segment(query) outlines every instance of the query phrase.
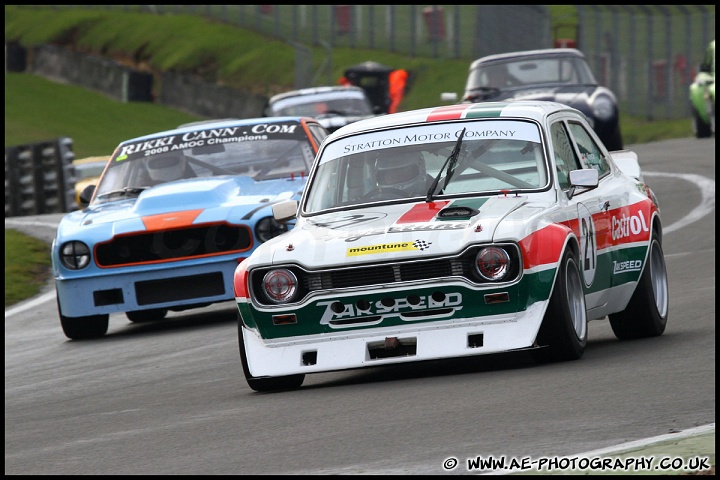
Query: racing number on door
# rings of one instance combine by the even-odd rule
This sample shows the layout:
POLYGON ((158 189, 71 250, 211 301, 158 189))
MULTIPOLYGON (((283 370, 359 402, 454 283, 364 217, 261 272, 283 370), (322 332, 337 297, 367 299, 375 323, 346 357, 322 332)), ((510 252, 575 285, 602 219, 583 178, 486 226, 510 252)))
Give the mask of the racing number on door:
POLYGON ((592 286, 597 266, 597 247, 595 226, 590 211, 582 204, 578 204, 578 217, 580 232, 580 237, 582 261, 581 261, 585 285, 588 287, 592 286))

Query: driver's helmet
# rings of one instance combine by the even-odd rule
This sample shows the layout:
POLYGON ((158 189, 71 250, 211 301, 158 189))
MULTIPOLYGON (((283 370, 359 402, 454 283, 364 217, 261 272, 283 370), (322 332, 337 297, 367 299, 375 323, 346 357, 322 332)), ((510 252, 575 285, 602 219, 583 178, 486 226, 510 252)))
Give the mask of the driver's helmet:
POLYGON ((146 161, 146 165, 151 181, 158 183, 169 182, 183 178, 185 175, 186 161, 184 158, 177 156, 159 156, 150 158, 146 161))
POLYGON ((427 191, 428 185, 424 159, 419 152, 398 150, 396 151, 390 151, 386 157, 377 160, 376 167, 376 178, 379 187, 400 189, 410 194, 417 195, 423 194, 427 191))

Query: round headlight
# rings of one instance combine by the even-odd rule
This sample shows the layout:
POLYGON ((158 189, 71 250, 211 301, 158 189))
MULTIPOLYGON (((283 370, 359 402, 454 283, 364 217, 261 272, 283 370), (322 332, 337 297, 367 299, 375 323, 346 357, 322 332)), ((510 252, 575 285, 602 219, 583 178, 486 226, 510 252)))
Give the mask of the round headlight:
POLYGON ((265 217, 258 221, 255 227, 255 233, 256 237, 260 242, 264 242, 281 234, 289 230, 288 229, 287 225, 279 223, 272 217, 265 217))
POLYGON ((281 303, 291 301, 298 289, 297 277, 289 270, 285 269, 276 269, 268 272, 264 275, 262 285, 263 291, 272 302, 277 303, 281 303))
POLYGON ((592 106, 593 114, 596 118, 602 120, 606 120, 610 119, 613 115, 614 109, 614 105, 611 99, 607 96, 601 95, 596 98, 593 102, 592 106))
POLYGON ((475 266, 476 270, 481 277, 490 281, 500 281, 506 278, 510 269, 510 258, 508 254, 504 249, 497 247, 486 247, 479 251, 475 260, 475 266))
POLYGON ((63 266, 71 270, 77 270, 82 269, 88 266, 90 262, 90 249, 85 243, 78 241, 73 241, 63 244, 60 250, 60 260, 63 266))

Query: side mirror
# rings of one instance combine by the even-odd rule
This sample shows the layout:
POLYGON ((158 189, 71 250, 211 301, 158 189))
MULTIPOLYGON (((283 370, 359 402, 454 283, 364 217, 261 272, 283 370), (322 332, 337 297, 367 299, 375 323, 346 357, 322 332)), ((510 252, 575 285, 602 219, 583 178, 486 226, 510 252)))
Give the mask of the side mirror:
POLYGON ((272 205, 272 210, 273 216, 275 220, 281 223, 285 222, 292 219, 296 217, 299 203, 297 200, 290 200, 281 202, 272 205))
POLYGON ((91 200, 96 188, 96 185, 87 185, 80 194, 79 198, 80 202, 79 202, 81 207, 87 207, 91 200))
POLYGON ((593 168, 586 169, 583 169, 570 171, 569 176, 570 184, 575 187, 590 188, 596 188, 599 183, 599 175, 597 170, 593 168))

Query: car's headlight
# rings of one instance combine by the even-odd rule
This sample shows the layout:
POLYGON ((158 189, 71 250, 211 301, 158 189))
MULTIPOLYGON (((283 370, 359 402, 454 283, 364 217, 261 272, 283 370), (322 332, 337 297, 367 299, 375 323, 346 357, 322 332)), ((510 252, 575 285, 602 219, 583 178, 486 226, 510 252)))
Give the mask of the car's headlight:
POLYGON ((613 117, 614 111, 614 104, 612 100, 608 97, 604 95, 600 95, 593 101, 592 108, 593 114, 597 119, 602 120, 607 120, 613 117))
POLYGON ((477 254, 475 260, 475 268, 477 272, 483 279, 496 282, 506 279, 511 269, 511 262, 510 257, 506 250, 498 247, 491 246, 481 249, 477 254))
POLYGON ((289 230, 288 229, 287 225, 277 222, 273 217, 264 217, 255 225, 255 232, 256 238, 262 242, 267 241, 289 230))
POLYGON ((268 271, 264 276, 262 283, 262 288, 264 292, 271 301, 275 303, 283 303, 291 301, 298 290, 298 283, 297 278, 294 273, 286 269, 277 269, 268 271))
POLYGON ((71 270, 77 270, 82 269, 88 266, 90 262, 90 249, 85 243, 78 241, 71 241, 62 245, 60 251, 60 260, 63 266, 71 270))

